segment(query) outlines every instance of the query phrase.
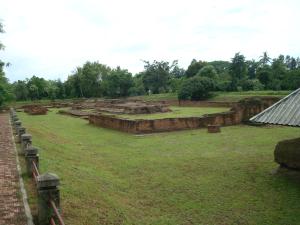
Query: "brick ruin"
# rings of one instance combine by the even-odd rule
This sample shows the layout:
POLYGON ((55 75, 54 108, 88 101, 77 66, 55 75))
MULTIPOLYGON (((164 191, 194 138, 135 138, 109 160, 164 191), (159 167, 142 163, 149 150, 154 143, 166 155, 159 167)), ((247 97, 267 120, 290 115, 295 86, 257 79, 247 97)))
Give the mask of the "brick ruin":
POLYGON ((64 108, 68 107, 71 109, 63 109, 58 112, 60 113, 75 116, 89 120, 89 123, 99 126, 114 129, 125 132, 134 133, 147 133, 167 131, 191 129, 204 128, 209 125, 226 126, 239 124, 248 121, 249 118, 259 113, 279 100, 277 97, 255 97, 253 98, 246 98, 238 102, 211 102, 207 101, 203 102, 183 101, 163 101, 149 102, 138 100, 115 99, 105 100, 92 99, 84 100, 78 100, 70 102, 51 103, 44 107, 37 105, 24 106, 24 111, 34 115, 43 114, 43 115, 47 113, 47 107, 64 108), (226 112, 203 115, 198 117, 176 118, 152 119, 142 119, 136 120, 119 118, 113 115, 124 114, 139 114, 162 113, 171 111, 169 105, 196 107, 206 106, 217 107, 231 106, 230 110, 226 112))
POLYGON ((93 100, 91 101, 89 100, 72 105, 72 109, 90 109, 94 111, 92 112, 119 114, 144 114, 159 113, 170 112, 169 105, 164 102, 149 102, 138 100, 131 100, 113 99, 110 99, 106 100, 93 100))
POLYGON ((23 105, 24 111, 25 112, 31 115, 46 115, 48 110, 46 107, 39 105, 25 105, 24 107, 23 105))
POLYGON ((136 120, 124 119, 113 116, 104 115, 100 114, 91 114, 89 117, 89 123, 102 127, 114 129, 125 132, 138 134, 141 133, 148 133, 168 131, 191 129, 203 128, 209 125, 226 126, 239 124, 243 122, 247 122, 249 118, 255 115, 263 110, 267 108, 280 99, 276 98, 271 98, 247 98, 242 100, 234 105, 229 111, 220 113, 209 114, 198 117, 178 118, 174 118, 154 119, 148 120, 144 119, 136 120))

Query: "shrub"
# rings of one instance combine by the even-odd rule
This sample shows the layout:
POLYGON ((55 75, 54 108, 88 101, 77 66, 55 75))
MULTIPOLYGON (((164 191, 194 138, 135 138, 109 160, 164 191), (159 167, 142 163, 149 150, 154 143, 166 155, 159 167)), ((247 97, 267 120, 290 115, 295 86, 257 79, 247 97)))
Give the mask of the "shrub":
POLYGON ((208 99, 211 95, 210 91, 214 90, 215 86, 215 84, 213 80, 209 78, 205 77, 194 77, 184 81, 179 91, 178 95, 178 99, 183 100, 203 100, 208 99))
POLYGON ((257 79, 249 79, 241 81, 241 85, 243 90, 246 91, 254 90, 257 91, 262 90, 264 89, 264 85, 257 79))
POLYGON ((273 90, 281 90, 281 81, 277 79, 273 79, 267 86, 268 89, 273 90))
POLYGON ((170 80, 170 86, 171 92, 172 92, 174 93, 179 91, 181 86, 183 82, 183 79, 173 78, 175 79, 170 80))
POLYGON ((218 80, 216 87, 217 90, 220 91, 231 91, 231 81, 229 80, 218 80))
POLYGON ((210 65, 206 65, 208 66, 205 66, 201 69, 199 71, 196 75, 198 76, 211 78, 212 79, 216 79, 217 77, 217 73, 214 67, 215 66, 210 65))
POLYGON ((286 76, 282 82, 282 88, 285 90, 294 90, 300 87, 300 68, 296 70, 289 71, 286 76))

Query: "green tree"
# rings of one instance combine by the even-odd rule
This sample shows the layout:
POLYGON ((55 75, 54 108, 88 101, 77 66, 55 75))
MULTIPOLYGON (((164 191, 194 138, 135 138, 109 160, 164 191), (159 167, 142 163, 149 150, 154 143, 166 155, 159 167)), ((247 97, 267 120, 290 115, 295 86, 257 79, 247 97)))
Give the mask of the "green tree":
MULTIPOLYGON (((8 80, 5 76, 4 67, 8 65, 9 64, 5 64, 0 58, 0 107, 2 107, 4 103, 5 102, 13 99, 14 97, 12 93, 11 87, 9 84, 8 80)), ((0 34, 4 32, 2 23, 0 21, 0 34)), ((0 42, 0 51, 4 49, 4 45, 0 42)))
POLYGON ((170 91, 174 93, 178 92, 180 90, 181 86, 185 79, 183 78, 173 78, 175 79, 171 79, 170 82, 169 87, 170 85, 170 91))
POLYGON ((0 62, 0 107, 2 107, 5 102, 8 101, 12 100, 14 98, 14 94, 13 96, 11 88, 8 82, 8 80, 5 76, 5 74, 3 70, 4 64, 1 60, 0 62))
POLYGON ((202 69, 201 68, 199 72, 198 70, 197 76, 207 77, 215 80, 215 78, 216 80, 218 75, 217 72, 214 67, 215 66, 210 65, 206 65, 208 66, 204 66, 202 69))
POLYGON ((143 73, 140 73, 136 74, 133 78, 133 85, 129 90, 130 96, 132 96, 145 95, 146 93, 145 88, 143 82, 143 73))
POLYGON ((80 82, 80 86, 82 94, 85 97, 99 97, 102 95, 101 84, 101 83, 105 76, 106 76, 110 73, 111 69, 107 66, 99 63, 100 62, 86 62, 81 69, 78 70, 78 74, 80 82))
MULTIPOLYGON (((3 25, 0 21, 0 34, 3 33, 4 33, 3 25)), ((0 42, 0 50, 3 50, 4 48, 4 44, 3 46, 2 42, 0 42)))
POLYGON ((247 74, 247 66, 245 61, 245 57, 239 53, 236 53, 234 57, 233 59, 232 57, 231 63, 229 68, 229 72, 231 76, 232 84, 231 83, 232 89, 233 90, 237 90, 237 89, 239 82, 240 81, 246 78, 247 74))
POLYGON ((174 60, 175 64, 171 71, 170 70, 171 79, 179 79, 184 77, 186 71, 182 68, 181 68, 176 64, 179 62, 175 61, 174 60))
POLYGON ((253 59, 249 61, 246 61, 248 74, 247 75, 249 79, 255 79, 256 77, 257 70, 259 65, 260 64, 253 59))
POLYGON ((59 79, 55 81, 54 82, 57 88, 56 93, 56 95, 58 99, 62 99, 66 98, 66 92, 64 83, 59 79))
POLYGON ((36 99, 40 99, 39 91, 37 86, 34 84, 30 84, 32 85, 28 85, 29 95, 32 100, 36 99))
POLYGON ((29 93, 26 81, 18 80, 18 81, 13 83, 13 91, 16 97, 16 100, 20 100, 25 101, 23 100, 28 100, 29 96, 29 93))
POLYGON ((222 76, 224 74, 228 74, 229 72, 230 62, 226 61, 210 61, 212 62, 208 62, 208 64, 213 66, 215 69, 218 75, 222 76))
POLYGON ((47 82, 44 78, 36 77, 38 76, 33 76, 27 81, 27 85, 29 92, 29 97, 32 99, 39 99, 46 98, 48 97, 47 88, 47 82))
POLYGON ((188 67, 185 73, 186 77, 190 78, 191 77, 195 76, 203 67, 207 65, 207 62, 202 61, 198 61, 195 59, 193 59, 191 63, 188 67))
POLYGON ((265 65, 264 67, 259 68, 257 72, 257 76, 260 82, 266 87, 268 87, 268 86, 272 79, 273 75, 272 76, 272 71, 269 65, 265 65))
POLYGON ((178 99, 181 100, 203 100, 208 99, 211 95, 211 90, 212 92, 215 88, 215 84, 213 80, 209 78, 196 76, 185 80, 182 85, 179 91, 178 95, 178 99))
POLYGON ((257 79, 246 79, 241 82, 241 84, 243 91, 248 91, 252 90, 257 91, 262 90, 264 89, 264 85, 257 79))
POLYGON ((285 57, 285 63, 286 67, 290 70, 293 70, 297 68, 297 60, 295 58, 288 55, 285 57))
POLYGON ((281 55, 276 59, 274 59, 271 66, 273 77, 272 77, 273 79, 282 80, 285 76, 287 72, 287 68, 285 63, 284 61, 284 57, 285 56, 281 55))
POLYGON ((177 66, 178 62, 176 60, 171 63, 163 61, 156 61, 156 59, 153 63, 147 62, 149 61, 144 61, 145 65, 144 64, 143 81, 146 91, 150 90, 152 93, 156 94, 162 92, 167 92, 168 90, 169 79, 171 78, 173 69, 177 66))
POLYGON ((297 62, 295 58, 293 57, 292 56, 290 63, 287 65, 290 70, 295 70, 297 67, 297 62))
MULTIPOLYGON (((82 89, 80 85, 80 81, 78 73, 76 72, 75 74, 68 76, 68 77, 64 84, 65 88, 66 96, 70 98, 78 98, 83 97, 82 89)), ((79 69, 78 67, 77 71, 79 69)))
POLYGON ((260 58, 259 62, 262 67, 266 66, 267 64, 271 62, 271 59, 266 51, 265 51, 261 57, 260 55, 260 58))
POLYGON ((113 97, 124 97, 129 96, 130 92, 130 88, 134 85, 133 84, 132 74, 128 72, 129 71, 124 69, 124 70, 119 67, 116 67, 118 68, 112 70, 109 74, 104 77, 103 78, 103 85, 104 93, 106 96, 113 97))
POLYGON ((52 100, 56 99, 57 97, 58 99, 58 92, 59 90, 55 81, 50 80, 48 81, 47 82, 46 90, 47 94, 47 97, 52 100))
POLYGON ((294 90, 300 87, 300 68, 296 69, 294 69, 288 72, 285 77, 283 81, 282 82, 282 88, 286 90, 294 90))
POLYGON ((111 72, 111 68, 105 65, 98 62, 91 62, 87 61, 82 67, 77 67, 73 74, 69 76, 67 80, 64 85, 65 95, 69 97, 101 97, 103 94, 102 82, 104 78, 111 72))

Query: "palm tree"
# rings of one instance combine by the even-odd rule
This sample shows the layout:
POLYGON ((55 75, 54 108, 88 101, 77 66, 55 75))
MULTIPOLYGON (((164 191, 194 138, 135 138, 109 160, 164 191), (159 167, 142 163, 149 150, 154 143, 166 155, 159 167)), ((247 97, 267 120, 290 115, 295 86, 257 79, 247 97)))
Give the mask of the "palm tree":
POLYGON ((260 57, 259 63, 263 66, 267 65, 271 60, 271 58, 269 57, 267 52, 266 51, 262 53, 264 54, 261 56, 260 57))
POLYGON ((263 66, 267 65, 270 61, 271 63, 271 58, 269 57, 267 52, 263 52, 263 55, 258 58, 260 58, 259 63, 263 66))

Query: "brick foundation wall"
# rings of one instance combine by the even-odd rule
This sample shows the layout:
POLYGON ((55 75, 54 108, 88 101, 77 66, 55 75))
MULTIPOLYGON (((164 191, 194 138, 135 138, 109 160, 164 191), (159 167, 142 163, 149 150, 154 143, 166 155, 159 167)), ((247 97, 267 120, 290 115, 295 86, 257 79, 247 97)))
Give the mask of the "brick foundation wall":
POLYGON ((89 115, 89 123, 102 127, 109 128, 125 132, 132 133, 149 133, 167 131, 181 130, 190 129, 194 129, 207 127, 207 125, 218 125, 225 126, 239 124, 241 121, 241 117, 238 113, 231 111, 228 112, 205 115, 201 117, 175 118, 169 118, 150 120, 131 120, 114 117, 103 115, 89 115))
MULTIPOLYGON (((277 101, 278 99, 269 98, 265 99, 254 100, 252 99, 237 103, 230 111, 226 112, 211 114, 204 115, 200 117, 176 118, 169 118, 150 120, 135 120, 123 119, 112 116, 100 115, 89 115, 89 123, 94 124, 101 127, 109 128, 125 132, 132 133, 149 133, 166 131, 170 131, 190 129, 204 128, 210 125, 218 125, 223 126, 236 125, 248 120, 251 117, 255 115, 268 107, 277 101)), ((184 101, 185 106, 192 103, 190 101, 184 101)))

